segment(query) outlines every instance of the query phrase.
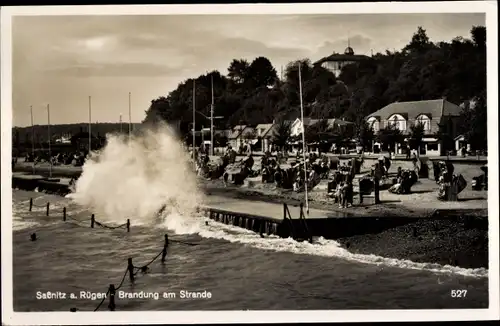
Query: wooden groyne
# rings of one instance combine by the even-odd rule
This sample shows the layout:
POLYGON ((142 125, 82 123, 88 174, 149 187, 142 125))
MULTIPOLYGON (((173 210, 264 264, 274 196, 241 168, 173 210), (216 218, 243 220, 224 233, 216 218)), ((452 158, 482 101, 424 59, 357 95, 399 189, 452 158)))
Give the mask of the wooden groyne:
POLYGON ((20 174, 12 176, 12 188, 25 190, 29 191, 33 191, 36 189, 41 192, 43 192, 61 195, 63 196, 70 193, 69 184, 61 183, 60 179, 34 175, 27 175, 20 174))

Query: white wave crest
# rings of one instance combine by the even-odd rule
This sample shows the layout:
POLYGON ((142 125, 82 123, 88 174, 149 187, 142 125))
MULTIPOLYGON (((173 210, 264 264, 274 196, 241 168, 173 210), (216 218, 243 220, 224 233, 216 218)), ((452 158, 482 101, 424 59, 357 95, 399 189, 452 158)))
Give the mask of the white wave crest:
MULTIPOLYGON (((130 140, 127 136, 112 135, 107 138, 107 144, 95 158, 87 160, 83 167, 83 173, 76 183, 75 192, 68 197, 80 205, 87 207, 94 212, 109 219, 122 219, 130 218, 136 221, 155 221, 158 211, 165 205, 174 207, 179 216, 192 216, 201 197, 198 191, 195 176, 188 163, 188 156, 177 139, 172 129, 166 126, 161 126, 157 128, 144 130, 140 135, 133 135, 130 140)), ((182 224, 190 223, 187 219, 182 224)))

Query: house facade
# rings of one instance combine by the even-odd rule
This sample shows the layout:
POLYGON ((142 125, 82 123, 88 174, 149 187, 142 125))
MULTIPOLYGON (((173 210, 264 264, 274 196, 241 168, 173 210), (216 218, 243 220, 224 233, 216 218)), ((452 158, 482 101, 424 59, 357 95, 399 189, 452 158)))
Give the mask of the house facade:
MULTIPOLYGON (((296 137, 302 134, 302 131, 305 124, 306 128, 315 124, 321 121, 321 119, 304 118, 304 122, 303 124, 301 119, 297 118, 296 120, 292 122, 291 127, 291 136, 296 137)), ((340 119, 327 119, 329 127, 338 130, 345 130, 349 128, 354 128, 354 123, 340 119)))
POLYGON ((305 125, 305 128, 315 123, 317 121, 310 118, 304 118, 303 122, 299 117, 292 122, 290 126, 291 132, 291 137, 297 137, 301 135, 305 125))
MULTIPOLYGON (((390 125, 400 130, 402 135, 407 136, 411 135, 411 127, 419 123, 423 125, 424 131, 423 146, 421 147, 420 154, 430 156, 435 156, 444 155, 445 150, 442 143, 437 137, 440 124, 444 125, 448 134, 454 138, 457 134, 457 125, 461 110, 459 106, 444 99, 407 102, 395 102, 367 116, 366 121, 373 129, 376 134, 390 125)), ((396 153, 403 154, 407 145, 403 143, 401 144, 396 144, 396 153)), ((407 142, 408 137, 404 138, 407 142)))
POLYGON ((272 140, 274 132, 276 129, 276 124, 273 120, 273 123, 265 124, 261 124, 257 125, 255 129, 256 133, 255 134, 257 138, 257 142, 260 142, 260 146, 258 146, 258 149, 263 152, 270 151, 271 151, 272 140))
POLYGON ((255 136, 256 131, 253 127, 246 125, 235 125, 232 129, 230 134, 228 138, 229 145, 238 152, 242 145, 250 144, 251 145, 256 144, 257 140, 255 136))
MULTIPOLYGON (((321 119, 317 119, 305 118, 303 124, 301 119, 297 118, 291 125, 291 137, 301 139, 302 131, 304 127, 306 128, 315 124, 321 121, 321 119)), ((344 132, 351 131, 355 128, 354 123, 340 119, 327 119, 329 127, 340 132, 340 133, 344 132), (352 130, 347 130, 351 128, 352 130)), ((301 141, 297 140, 291 143, 293 149, 295 150, 299 149, 301 141)), ((307 140, 306 138, 306 143, 308 143, 307 140)))

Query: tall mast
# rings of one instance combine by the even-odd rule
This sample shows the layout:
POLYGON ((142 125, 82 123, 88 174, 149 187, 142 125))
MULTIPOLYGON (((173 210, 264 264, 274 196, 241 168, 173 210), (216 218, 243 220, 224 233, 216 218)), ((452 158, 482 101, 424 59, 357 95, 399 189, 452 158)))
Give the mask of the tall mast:
POLYGON ((211 107, 211 114, 210 118, 211 128, 211 136, 210 151, 210 155, 213 156, 214 154, 214 126, 213 122, 214 116, 213 118, 214 110, 214 96, 213 77, 213 73, 211 76, 211 94, 212 98, 211 107))
POLYGON ((307 173, 306 154, 305 131, 304 116, 303 102, 302 93, 301 67, 301 64, 299 61, 299 83, 300 103, 301 113, 302 127, 302 131, 303 153, 303 160, 305 177, 304 181, 305 191, 306 213, 309 214, 308 193, 308 187, 307 185, 308 177, 307 173))
POLYGON ((89 154, 90 156, 91 148, 91 96, 89 96, 89 106, 88 110, 89 116, 89 133, 88 137, 89 149, 89 154))
POLYGON ((192 152, 194 168, 196 169, 195 149, 195 121, 196 123, 195 114, 195 110, 196 106, 195 103, 196 95, 196 90, 195 79, 193 79, 193 88, 192 111, 193 117, 192 136, 192 152))
POLYGON ((49 169, 49 177, 52 177, 52 165, 51 146, 51 141, 50 122, 50 106, 51 105, 47 104, 47 110, 48 128, 48 142, 49 160, 50 164, 49 169))
POLYGON ((32 137, 32 153, 33 165, 32 163, 33 174, 35 174, 35 141, 34 128, 33 117, 33 113, 32 106, 30 106, 31 121, 32 137))
POLYGON ((129 97, 129 138, 130 140, 131 132, 131 93, 130 91, 128 95, 129 97))

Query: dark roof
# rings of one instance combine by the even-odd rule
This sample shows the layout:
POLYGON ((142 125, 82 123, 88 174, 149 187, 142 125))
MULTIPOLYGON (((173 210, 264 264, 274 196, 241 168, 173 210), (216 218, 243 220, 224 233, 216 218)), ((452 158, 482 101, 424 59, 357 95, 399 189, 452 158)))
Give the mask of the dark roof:
POLYGON ((461 108, 457 105, 447 101, 444 99, 439 99, 437 100, 418 101, 406 102, 397 102, 390 104, 375 112, 367 116, 366 118, 375 117, 385 120, 394 114, 400 114, 411 120, 415 120, 419 115, 424 114, 428 115, 430 119, 435 119, 439 120, 442 116, 459 116, 461 112, 461 108))
POLYGON ((233 127, 231 132, 228 138, 231 139, 237 139, 243 132, 247 126, 245 125, 237 125, 233 127))
POLYGON ((357 61, 368 60, 373 59, 370 57, 365 55, 355 54, 339 54, 335 53, 327 57, 325 57, 315 62, 314 65, 320 65, 325 62, 334 61, 357 61))
POLYGON ((261 137, 266 137, 267 135, 270 131, 275 125, 274 123, 268 123, 266 124, 258 124, 256 127, 256 129, 262 129, 264 130, 260 136, 261 137))

